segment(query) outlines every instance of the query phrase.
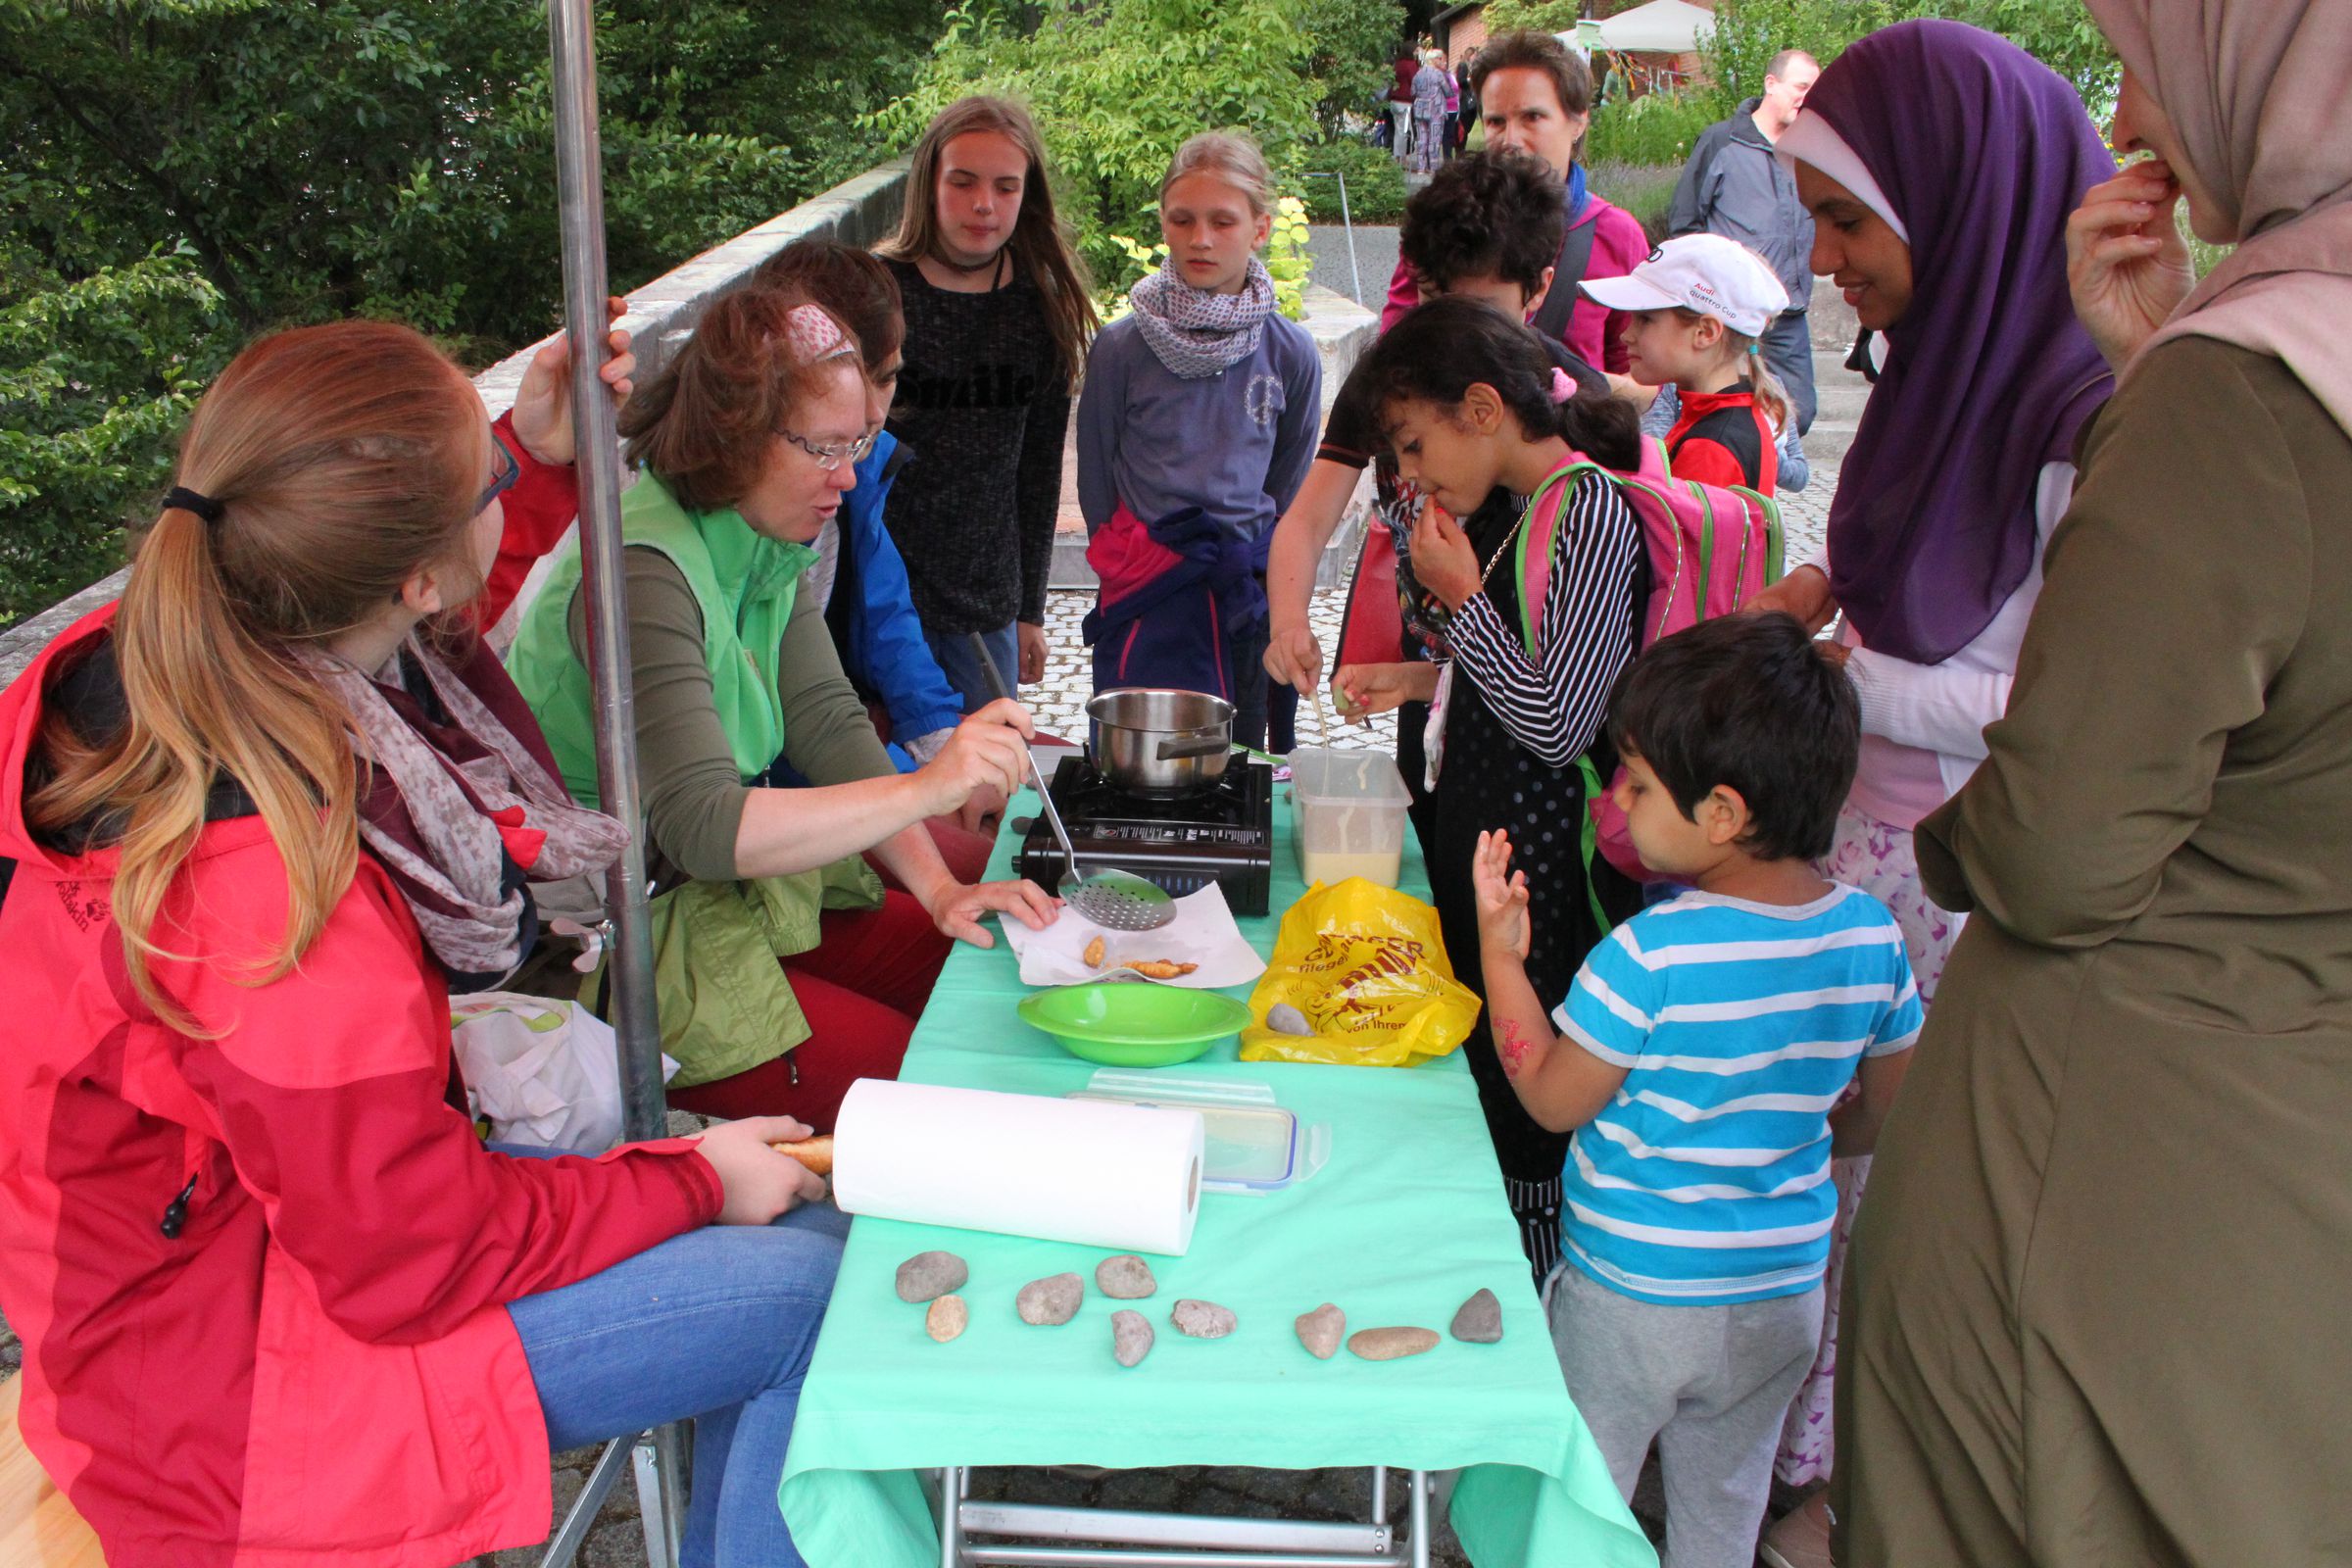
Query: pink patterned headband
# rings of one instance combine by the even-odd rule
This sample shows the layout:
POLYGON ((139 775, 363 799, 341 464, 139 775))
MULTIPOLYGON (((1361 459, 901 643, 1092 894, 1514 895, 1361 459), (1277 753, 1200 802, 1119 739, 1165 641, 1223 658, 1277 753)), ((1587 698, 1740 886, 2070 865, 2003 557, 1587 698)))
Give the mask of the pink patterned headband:
POLYGON ((844 330, 832 317, 815 305, 802 305, 789 311, 786 318, 788 340, 796 358, 804 364, 817 364, 836 358, 854 355, 857 351, 844 330))

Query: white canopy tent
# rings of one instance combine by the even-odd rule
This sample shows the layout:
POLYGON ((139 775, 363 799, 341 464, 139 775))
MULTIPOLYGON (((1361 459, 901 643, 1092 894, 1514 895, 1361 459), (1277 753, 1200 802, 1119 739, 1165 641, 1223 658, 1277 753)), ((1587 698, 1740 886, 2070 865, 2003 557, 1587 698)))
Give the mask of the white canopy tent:
POLYGON ((1594 23, 1584 23, 1575 32, 1560 34, 1562 40, 1587 52, 1596 48, 1616 53, 1686 54, 1695 52, 1716 26, 1713 13, 1687 0, 1649 0, 1643 4, 1594 23))

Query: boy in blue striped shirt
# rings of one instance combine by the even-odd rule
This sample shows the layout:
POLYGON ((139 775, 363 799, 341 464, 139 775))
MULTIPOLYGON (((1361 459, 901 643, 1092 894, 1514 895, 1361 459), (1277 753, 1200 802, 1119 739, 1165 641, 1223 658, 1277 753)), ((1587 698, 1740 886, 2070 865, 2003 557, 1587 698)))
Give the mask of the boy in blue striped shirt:
POLYGON ((1817 875, 1859 753, 1859 706, 1849 679, 1784 614, 1745 614, 1708 620, 1655 644, 1631 668, 1612 705, 1611 734, 1627 768, 1616 794, 1644 865, 1690 890, 1621 924, 1592 952, 1566 998, 1547 1013, 1523 970, 1530 933, 1525 874, 1510 872, 1507 836, 1482 835, 1473 873, 1494 1047, 1523 1105, 1546 1129, 1574 1132, 1563 1179, 1566 1257, 1548 1287, 1550 1325, 1568 1386, 1622 1492, 1630 1498, 1651 1442, 1658 1443, 1667 1498, 1666 1563, 1673 1568, 1749 1568, 1785 1411, 1818 1348, 1836 1197, 1829 1160, 1871 1151, 1923 1020, 1897 924, 1869 894, 1817 875), (1831 1112, 1858 1077, 1859 1093, 1832 1121, 1831 1112))

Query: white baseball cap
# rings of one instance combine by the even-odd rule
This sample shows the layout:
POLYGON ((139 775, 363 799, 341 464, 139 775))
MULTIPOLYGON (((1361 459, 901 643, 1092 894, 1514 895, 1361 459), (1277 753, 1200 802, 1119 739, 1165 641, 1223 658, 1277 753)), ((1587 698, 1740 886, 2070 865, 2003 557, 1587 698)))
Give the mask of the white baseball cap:
POLYGON ((1588 297, 1610 309, 1629 312, 1684 309, 1722 319, 1732 330, 1748 337, 1758 337, 1789 304, 1788 294, 1767 264, 1749 249, 1724 236, 1701 233, 1669 238, 1627 275, 1583 281, 1579 286, 1588 297))

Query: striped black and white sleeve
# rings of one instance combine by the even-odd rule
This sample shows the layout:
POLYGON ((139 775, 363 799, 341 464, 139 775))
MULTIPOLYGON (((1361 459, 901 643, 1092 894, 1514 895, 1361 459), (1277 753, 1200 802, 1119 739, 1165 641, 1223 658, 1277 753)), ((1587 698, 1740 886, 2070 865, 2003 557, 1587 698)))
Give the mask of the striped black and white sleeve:
POLYGON ((1446 635, 1464 674, 1475 682, 1513 738, 1549 765, 1565 767, 1593 745, 1602 729, 1614 684, 1634 654, 1634 589, 1641 549, 1638 523, 1615 486, 1597 474, 1581 475, 1554 538, 1552 574, 1541 624, 1540 659, 1530 660, 1517 625, 1507 624, 1484 591, 1470 598, 1448 620, 1446 635))

